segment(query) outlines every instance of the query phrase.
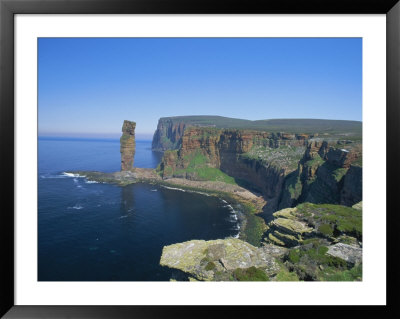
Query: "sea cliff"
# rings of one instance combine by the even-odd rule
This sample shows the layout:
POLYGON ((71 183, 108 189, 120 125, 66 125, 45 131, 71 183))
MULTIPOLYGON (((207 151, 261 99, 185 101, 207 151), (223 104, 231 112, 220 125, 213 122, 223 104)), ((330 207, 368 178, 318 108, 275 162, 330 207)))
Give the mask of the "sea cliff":
POLYGON ((303 133, 275 133, 251 130, 225 129, 206 127, 187 127, 182 135, 179 149, 165 151, 161 162, 157 170, 163 179, 174 178, 183 178, 191 180, 213 180, 240 185, 259 193, 264 197, 267 203, 263 212, 273 212, 280 208, 291 207, 303 202, 344 204, 350 206, 362 199, 362 143, 357 140, 341 140, 336 137, 319 137, 318 133, 309 134, 303 133))
POLYGON ((241 119, 218 116, 177 116, 173 117, 164 117, 159 119, 157 127, 153 137, 152 149, 156 151, 161 151, 177 149, 180 147, 185 129, 191 127, 199 127, 225 129, 254 130, 277 133, 282 132, 288 132, 300 134, 302 133, 311 134, 318 132, 324 135, 333 135, 344 134, 349 137, 353 138, 361 135, 362 123, 357 121, 330 120, 316 119, 281 119, 259 120, 254 121, 241 119))

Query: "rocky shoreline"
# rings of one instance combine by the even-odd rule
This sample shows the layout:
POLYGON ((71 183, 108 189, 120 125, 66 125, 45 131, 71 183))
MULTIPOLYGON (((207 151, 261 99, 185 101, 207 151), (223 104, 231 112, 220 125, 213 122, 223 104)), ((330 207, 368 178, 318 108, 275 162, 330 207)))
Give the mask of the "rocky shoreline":
POLYGON ((209 193, 218 192, 227 193, 242 200, 250 202, 260 209, 265 203, 265 201, 261 195, 258 195, 240 186, 218 181, 202 181, 190 180, 182 178, 168 178, 164 179, 159 176, 154 169, 142 168, 133 168, 133 169, 108 173, 96 171, 68 171, 67 174, 72 174, 76 176, 84 177, 89 181, 91 181, 116 184, 120 186, 124 186, 135 183, 140 182, 180 187, 186 189, 201 190, 209 193))

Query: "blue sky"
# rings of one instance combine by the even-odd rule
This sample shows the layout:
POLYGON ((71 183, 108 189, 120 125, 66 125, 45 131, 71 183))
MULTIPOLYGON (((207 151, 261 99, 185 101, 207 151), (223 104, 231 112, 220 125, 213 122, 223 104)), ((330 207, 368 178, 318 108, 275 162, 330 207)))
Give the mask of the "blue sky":
POLYGON ((137 138, 151 138, 160 117, 184 115, 218 115, 251 120, 281 118, 308 118, 362 120, 362 39, 356 38, 171 38, 40 38, 38 51, 39 135, 89 137, 119 137, 123 119, 137 121, 137 138))

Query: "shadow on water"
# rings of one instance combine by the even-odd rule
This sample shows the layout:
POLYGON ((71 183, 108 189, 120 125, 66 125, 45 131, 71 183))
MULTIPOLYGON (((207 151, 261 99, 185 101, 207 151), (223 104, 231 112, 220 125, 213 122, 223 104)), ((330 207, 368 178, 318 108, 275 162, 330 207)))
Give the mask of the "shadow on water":
POLYGON ((121 187, 121 204, 120 208, 121 218, 130 216, 133 212, 134 211, 135 203, 134 191, 132 185, 128 185, 124 187, 121 187))
MULTIPOLYGON (((187 274, 180 270, 158 265, 162 250, 162 247, 168 244, 162 236, 156 236, 158 237, 155 241, 155 245, 147 246, 145 242, 149 239, 144 235, 142 243, 130 248, 128 255, 132 254, 143 259, 153 255, 150 259, 152 260, 152 264, 147 267, 147 272, 150 268, 154 275, 146 274, 146 281, 153 279, 157 281, 167 281, 171 279, 178 281, 189 281, 188 274, 187 274)), ((122 232, 126 232, 125 237, 127 241, 131 241, 128 239, 133 232, 140 236, 140 230, 133 225, 138 222, 143 216, 143 210, 135 211, 143 204, 141 196, 136 198, 137 195, 143 195, 142 191, 144 190, 148 194, 151 189, 148 185, 139 183, 139 184, 128 185, 121 188, 120 218, 125 219, 122 223, 123 227, 122 232)), ((150 193, 152 202, 163 201, 162 191, 158 191, 150 193)), ((119 278, 116 276, 110 280, 124 280, 124 278, 119 278)), ((152 217, 151 208, 150 207, 148 212, 150 220, 152 217)), ((135 276, 135 280, 141 280, 139 276, 131 274, 135 276)), ((162 220, 162 217, 157 215, 155 219, 162 220)), ((134 268, 133 264, 131 262, 132 268, 134 268)))

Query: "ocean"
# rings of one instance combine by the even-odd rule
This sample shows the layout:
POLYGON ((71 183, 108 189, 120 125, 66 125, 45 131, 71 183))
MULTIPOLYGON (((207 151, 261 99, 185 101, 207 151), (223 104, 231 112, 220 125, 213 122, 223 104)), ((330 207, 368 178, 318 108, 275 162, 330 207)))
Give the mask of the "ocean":
MULTIPOLYGON (((194 239, 210 240, 232 236, 237 237, 240 230, 237 208, 216 197, 141 183, 134 184, 123 187, 107 184, 88 182, 83 178, 70 177, 62 173, 71 170, 93 170, 109 172, 118 171, 120 166, 119 140, 48 138, 41 137, 38 141, 38 281, 168 281, 172 278, 179 280, 187 280, 186 275, 179 271, 159 266, 163 246, 194 239)), ((135 167, 154 168, 158 165, 162 154, 151 150, 151 141, 136 141, 135 167)))

